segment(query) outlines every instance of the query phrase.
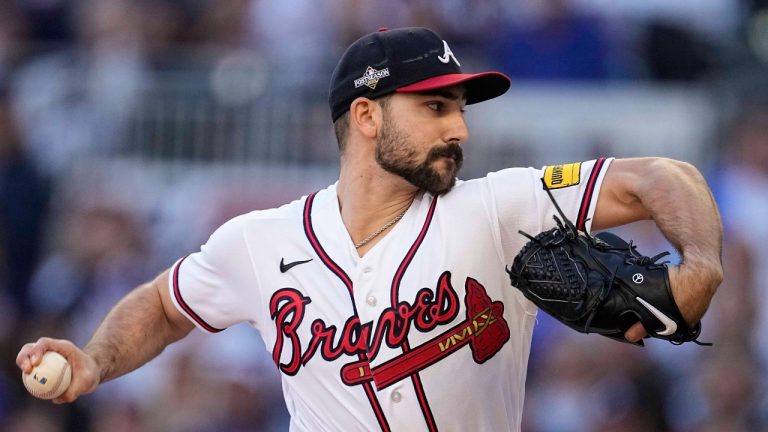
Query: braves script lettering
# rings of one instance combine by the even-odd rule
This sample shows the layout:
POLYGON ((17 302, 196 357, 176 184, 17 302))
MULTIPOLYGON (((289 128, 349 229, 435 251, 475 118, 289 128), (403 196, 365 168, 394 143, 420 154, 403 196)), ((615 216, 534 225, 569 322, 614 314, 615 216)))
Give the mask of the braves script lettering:
POLYGON ((284 374, 294 375, 318 353, 328 361, 334 360, 344 355, 364 354, 370 360, 375 358, 383 342, 392 348, 401 347, 412 327, 422 332, 429 332, 439 325, 448 324, 456 318, 459 310, 459 299, 450 281, 450 272, 445 271, 439 278, 434 292, 428 288, 423 288, 417 293, 413 303, 401 302, 384 310, 379 317, 373 334, 373 322, 361 323, 357 316, 352 316, 345 322, 341 331, 334 325, 329 325, 321 319, 316 319, 311 325, 311 338, 307 347, 303 348, 297 331, 303 320, 307 306, 312 300, 294 288, 284 288, 275 292, 270 301, 271 318, 275 321, 277 332, 273 353, 273 360, 284 374), (284 363, 280 362, 285 349, 290 350, 289 362, 284 363))

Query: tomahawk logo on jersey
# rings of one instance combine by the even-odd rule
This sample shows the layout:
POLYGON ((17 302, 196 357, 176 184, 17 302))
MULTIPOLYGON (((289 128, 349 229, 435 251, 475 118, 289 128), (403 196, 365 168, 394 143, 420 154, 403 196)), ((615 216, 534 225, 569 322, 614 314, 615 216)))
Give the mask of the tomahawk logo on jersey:
POLYGON ((555 210, 541 185, 542 177, 568 216, 587 229, 609 160, 600 160, 534 169, 506 169, 475 180, 457 182, 453 190, 437 197, 427 193, 418 196, 400 221, 361 258, 342 223, 334 185, 282 207, 239 216, 220 227, 201 250, 176 263, 171 274, 171 291, 178 309, 205 331, 215 332, 240 322, 248 322, 260 332, 281 374, 292 430, 515 430, 520 423, 526 369, 536 308, 509 285, 505 269, 526 240, 517 231, 539 232, 552 226, 555 210))

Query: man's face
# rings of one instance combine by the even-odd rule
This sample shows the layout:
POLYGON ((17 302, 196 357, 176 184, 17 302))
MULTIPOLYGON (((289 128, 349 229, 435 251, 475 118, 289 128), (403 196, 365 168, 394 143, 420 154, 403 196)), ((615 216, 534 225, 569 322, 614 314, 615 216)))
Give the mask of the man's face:
POLYGON ((447 192, 454 186, 457 174, 462 165, 463 156, 460 144, 468 138, 467 128, 463 118, 464 90, 459 86, 428 93, 396 94, 390 97, 383 110, 383 125, 376 147, 376 161, 385 170, 401 177, 420 189, 439 194, 447 192))

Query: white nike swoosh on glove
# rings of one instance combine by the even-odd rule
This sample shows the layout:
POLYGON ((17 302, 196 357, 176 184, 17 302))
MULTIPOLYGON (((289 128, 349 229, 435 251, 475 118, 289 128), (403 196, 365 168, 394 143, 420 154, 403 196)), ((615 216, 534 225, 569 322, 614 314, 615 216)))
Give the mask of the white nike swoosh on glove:
POLYGON ((665 330, 656 333, 663 336, 669 336, 674 334, 677 330, 677 325, 675 321, 670 318, 662 312, 646 301, 640 297, 636 297, 636 300, 639 302, 647 309, 658 319, 665 325, 665 330))

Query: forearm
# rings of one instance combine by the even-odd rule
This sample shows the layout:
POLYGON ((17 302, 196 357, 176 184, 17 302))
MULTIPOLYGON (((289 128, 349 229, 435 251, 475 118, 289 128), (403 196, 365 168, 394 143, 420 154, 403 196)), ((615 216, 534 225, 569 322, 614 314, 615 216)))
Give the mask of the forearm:
POLYGON ((658 159, 650 162, 644 175, 640 176, 634 190, 637 198, 664 235, 677 249, 681 254, 682 260, 681 266, 670 269, 670 278, 673 282, 673 293, 684 317, 691 323, 698 321, 707 309, 710 301, 722 279, 721 255, 723 230, 718 210, 710 190, 700 172, 694 167, 685 163, 663 159, 658 159))
POLYGON ((111 380, 138 368, 161 353, 166 346, 182 338, 190 331, 191 327, 182 327, 167 318, 155 281, 140 286, 119 302, 108 314, 84 349, 96 362, 100 369, 100 382, 111 380))

